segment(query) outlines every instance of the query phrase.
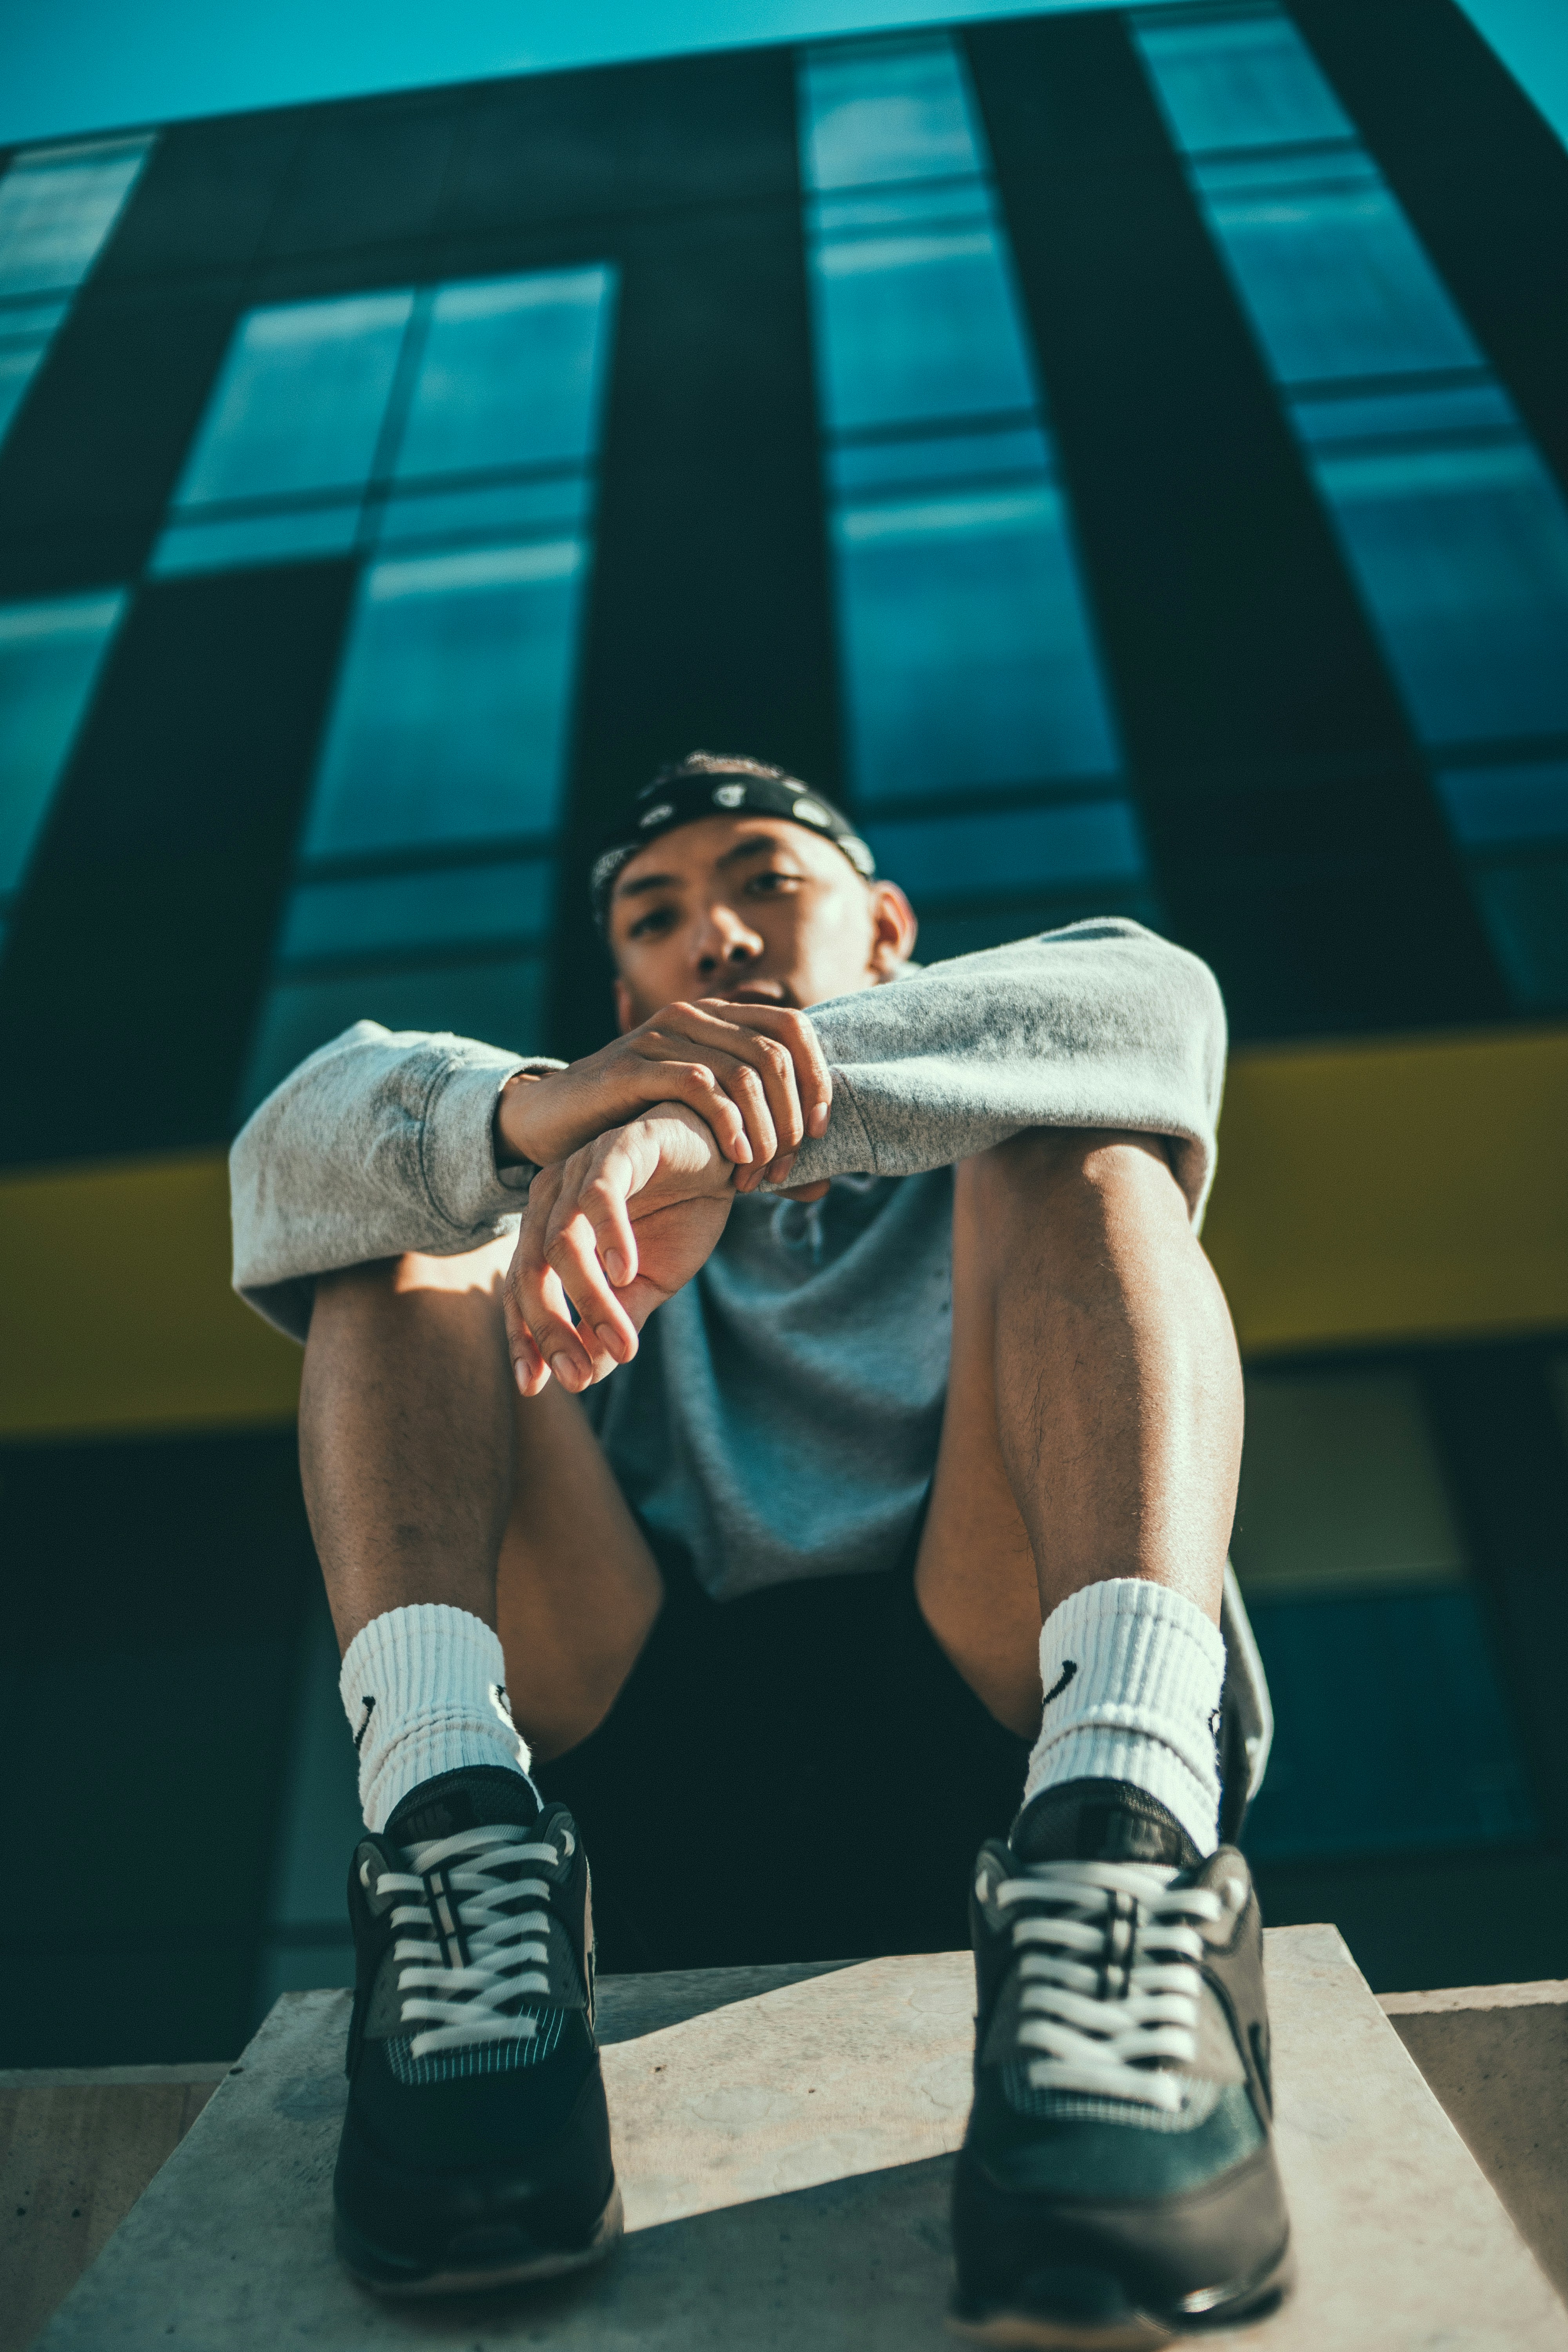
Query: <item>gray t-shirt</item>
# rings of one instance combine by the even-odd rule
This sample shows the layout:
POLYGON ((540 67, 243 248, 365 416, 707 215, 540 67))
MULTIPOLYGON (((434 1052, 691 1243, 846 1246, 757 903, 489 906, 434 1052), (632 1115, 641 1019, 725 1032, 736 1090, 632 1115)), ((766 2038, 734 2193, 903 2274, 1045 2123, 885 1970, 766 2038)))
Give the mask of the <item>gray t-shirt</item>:
MULTIPOLYGON (((650 1525, 684 1537, 703 1586, 722 1600, 792 1580, 889 1567, 908 1537, 935 1461, 945 1390, 951 1310, 952 1164, 1031 1126, 1111 1127, 1165 1136, 1195 1224, 1211 1183, 1226 1042, 1220 992, 1204 963, 1132 922, 1105 919, 921 970, 889 984, 811 1008, 834 1080, 829 1132, 802 1146, 791 1181, 835 1181, 825 1201, 805 1205, 761 1193, 738 1197, 718 1246, 694 1280, 650 1318, 633 1363, 618 1368, 584 1401, 626 1497, 650 1525)), ((457 1255, 508 1230, 533 1171, 495 1168, 491 1125, 499 1087, 515 1068, 560 1066, 447 1035, 395 1034, 363 1021, 304 1062, 257 1110, 232 1150, 236 1287, 270 1321, 303 1339, 316 1275, 409 1250, 457 1255)))

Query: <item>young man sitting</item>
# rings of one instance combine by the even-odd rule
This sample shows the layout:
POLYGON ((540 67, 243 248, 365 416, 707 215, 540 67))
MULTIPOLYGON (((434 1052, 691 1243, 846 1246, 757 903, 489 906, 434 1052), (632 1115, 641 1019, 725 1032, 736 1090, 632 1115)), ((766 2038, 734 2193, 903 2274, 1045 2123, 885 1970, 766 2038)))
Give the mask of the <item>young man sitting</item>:
MULTIPOLYGON (((605 2252, 620 2223, 594 2029, 588 1837, 611 1965, 668 1966, 950 1947, 968 1904, 980 1991, 974 2105, 955 2181, 956 2324, 994 2343, 1127 2345, 1262 2308, 1287 2284, 1289 2230, 1272 2152, 1259 1912, 1244 1859, 1219 1841, 1223 1586, 1241 1441, 1241 1378, 1226 1307, 1194 1231, 1210 1182, 1224 1057, 1223 1006, 1205 966, 1128 920, 1100 919, 921 971, 910 907, 830 803, 774 768, 697 754, 644 791, 604 847, 591 887, 616 964, 619 1039, 570 1066, 363 1022, 304 1063, 255 1114, 233 1150, 237 1285, 306 1348, 300 1430, 305 1492, 337 1628, 366 1825, 349 1878, 359 1969, 336 2196, 339 2250, 373 2285, 417 2292, 546 2275, 605 2252)), ((1226 1818, 1238 1820, 1247 1767, 1231 1741, 1226 1818)))

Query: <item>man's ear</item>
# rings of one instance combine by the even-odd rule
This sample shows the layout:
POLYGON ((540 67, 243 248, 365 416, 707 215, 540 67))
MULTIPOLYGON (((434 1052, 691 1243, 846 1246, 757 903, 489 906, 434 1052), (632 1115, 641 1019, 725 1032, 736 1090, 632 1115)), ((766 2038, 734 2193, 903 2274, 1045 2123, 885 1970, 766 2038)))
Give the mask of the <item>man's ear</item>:
POLYGON ((626 1034, 636 1025, 631 992, 626 981, 617 975, 614 982, 614 998, 619 1034, 626 1034))
POLYGON ((918 932, 918 921, 907 896, 896 883, 878 881, 869 885, 872 916, 871 971, 876 982, 890 980, 912 952, 918 932))

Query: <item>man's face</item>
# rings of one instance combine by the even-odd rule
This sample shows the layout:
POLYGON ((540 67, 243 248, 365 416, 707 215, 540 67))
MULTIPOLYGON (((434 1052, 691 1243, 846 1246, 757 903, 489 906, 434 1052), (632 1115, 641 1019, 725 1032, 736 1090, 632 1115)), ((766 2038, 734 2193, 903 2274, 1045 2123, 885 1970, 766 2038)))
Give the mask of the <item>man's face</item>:
POLYGON ((791 820, 761 815, 713 816, 677 827, 649 845, 624 866, 614 886, 609 912, 610 942, 617 969, 616 1001, 622 1030, 632 1028, 674 1001, 715 997, 800 1009, 889 979, 912 947, 916 922, 902 892, 890 883, 866 884, 834 844, 791 820))

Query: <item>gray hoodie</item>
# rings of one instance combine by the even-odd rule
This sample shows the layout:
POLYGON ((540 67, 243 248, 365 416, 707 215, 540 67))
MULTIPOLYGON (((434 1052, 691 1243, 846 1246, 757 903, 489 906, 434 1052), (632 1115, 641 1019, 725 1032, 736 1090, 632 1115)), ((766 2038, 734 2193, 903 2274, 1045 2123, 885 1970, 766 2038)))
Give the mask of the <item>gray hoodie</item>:
MULTIPOLYGON (((737 1197, 720 1243, 697 1277, 649 1318, 637 1357, 587 1393, 584 1402, 626 1496, 648 1525, 684 1536, 705 1589, 721 1601, 791 1580, 889 1567, 910 1535, 935 1461, 945 1391, 951 1307, 952 1165, 1030 1126, 1110 1127, 1164 1136, 1195 1225, 1211 1183, 1226 1036, 1220 992, 1204 963, 1130 920, 1103 919, 908 973, 895 982, 812 1007, 835 1087, 828 1133, 802 1146, 791 1182, 834 1179, 826 1199, 808 1206, 763 1193, 737 1197)), ((514 1069, 560 1067, 446 1034, 393 1034, 367 1020, 310 1056, 256 1110, 231 1153, 236 1288, 279 1328, 303 1339, 317 1274, 408 1251, 458 1255, 512 1228, 531 1168, 496 1169, 491 1124, 500 1087, 514 1069)))

